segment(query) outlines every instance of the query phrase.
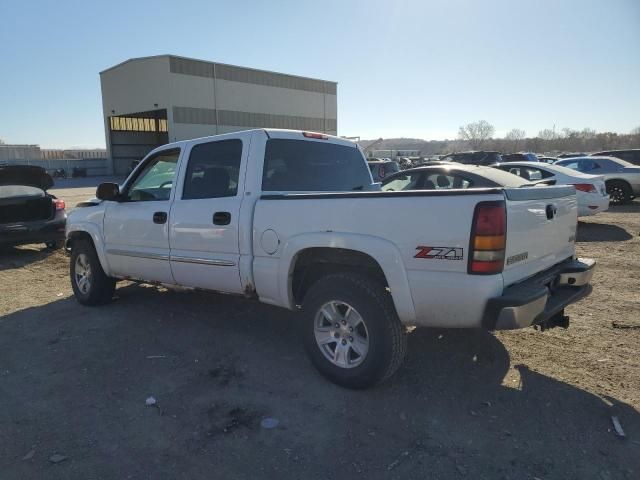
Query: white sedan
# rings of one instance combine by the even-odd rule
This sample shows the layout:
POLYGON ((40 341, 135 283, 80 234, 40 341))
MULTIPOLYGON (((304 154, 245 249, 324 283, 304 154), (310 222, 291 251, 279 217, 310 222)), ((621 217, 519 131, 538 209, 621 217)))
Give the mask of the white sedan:
POLYGON ((537 162, 507 162, 494 165, 494 167, 519 176, 532 182, 547 180, 558 185, 573 185, 576 189, 578 204, 578 216, 589 216, 607 210, 609 205, 609 196, 606 191, 605 183, 602 176, 584 174, 565 167, 553 164, 545 164, 537 162))

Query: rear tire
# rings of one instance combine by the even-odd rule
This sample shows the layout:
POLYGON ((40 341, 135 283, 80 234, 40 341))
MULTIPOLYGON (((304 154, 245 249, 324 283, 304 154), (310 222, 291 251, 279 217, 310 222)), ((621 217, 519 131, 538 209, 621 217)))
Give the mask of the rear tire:
POLYGON ((75 297, 80 304, 90 306, 105 304, 111 301, 115 290, 116 280, 107 276, 103 270, 93 244, 88 241, 83 239, 73 243, 70 264, 70 278, 75 297))
POLYGON ((606 182, 606 190, 610 197, 610 205, 621 205, 626 204, 631 202, 632 198, 632 191, 630 187, 626 182, 618 180, 613 180, 606 182))
POLYGON ((311 361, 321 374, 333 382, 344 387, 358 389, 367 388, 384 381, 393 375, 401 365, 406 353, 406 332, 397 315, 390 295, 383 285, 367 276, 351 273, 342 273, 325 276, 313 284, 305 296, 302 309, 304 325, 304 344, 311 361))

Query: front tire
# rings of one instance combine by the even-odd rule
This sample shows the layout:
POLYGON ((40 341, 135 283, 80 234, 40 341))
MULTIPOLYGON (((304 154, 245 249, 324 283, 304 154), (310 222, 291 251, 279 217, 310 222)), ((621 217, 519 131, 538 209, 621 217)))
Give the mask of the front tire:
POLYGON ((606 182, 606 190, 610 197, 610 201, 611 205, 621 205, 626 204, 631 202, 632 198, 632 192, 630 186, 626 182, 618 180, 613 180, 606 182))
POLYGON ((392 376, 401 365, 406 352, 406 333, 397 315, 390 295, 383 285, 367 276, 349 273, 340 273, 323 277, 311 286, 304 299, 302 310, 304 325, 304 344, 312 363, 329 380, 343 387, 361 389, 380 383, 392 376))
POLYGON ((111 301, 115 290, 116 280, 107 276, 103 270, 93 244, 86 240, 80 240, 73 244, 70 263, 70 278, 75 297, 80 304, 90 306, 105 304, 111 301))

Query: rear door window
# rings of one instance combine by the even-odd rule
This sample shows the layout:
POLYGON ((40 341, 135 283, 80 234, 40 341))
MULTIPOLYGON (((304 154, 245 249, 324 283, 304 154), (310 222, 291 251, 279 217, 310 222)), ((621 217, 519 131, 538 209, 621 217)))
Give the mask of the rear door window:
POLYGON ((242 141, 238 139, 232 139, 198 144, 193 147, 189 157, 182 198, 187 199, 196 199, 215 198, 236 196, 238 191, 239 174, 242 152, 242 141))
POLYGON ((370 174, 363 156, 357 148, 326 142, 283 139, 269 139, 267 143, 265 155, 262 184, 262 191, 306 191, 313 192, 366 190, 371 184, 370 174))

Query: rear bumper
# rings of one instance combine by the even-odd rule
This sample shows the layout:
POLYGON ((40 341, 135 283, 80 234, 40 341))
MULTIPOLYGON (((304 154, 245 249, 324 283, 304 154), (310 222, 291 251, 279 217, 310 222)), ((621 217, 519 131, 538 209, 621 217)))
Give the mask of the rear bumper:
POLYGON ((55 241, 63 241, 65 237, 66 214, 63 216, 57 216, 53 220, 34 222, 27 222, 20 224, 0 225, 0 245, 19 245, 33 243, 43 243, 55 241))
POLYGON ((603 196, 592 194, 588 194, 583 197, 578 199, 578 216, 590 216, 608 210, 609 204, 609 195, 603 196))
POLYGON ((562 262, 518 284, 506 288, 501 296, 490 299, 487 304, 482 321, 483 327, 492 330, 507 330, 523 328, 534 325, 542 324, 561 312, 567 306, 589 295, 592 290, 590 283, 595 267, 595 261, 591 259, 577 259, 562 262))

